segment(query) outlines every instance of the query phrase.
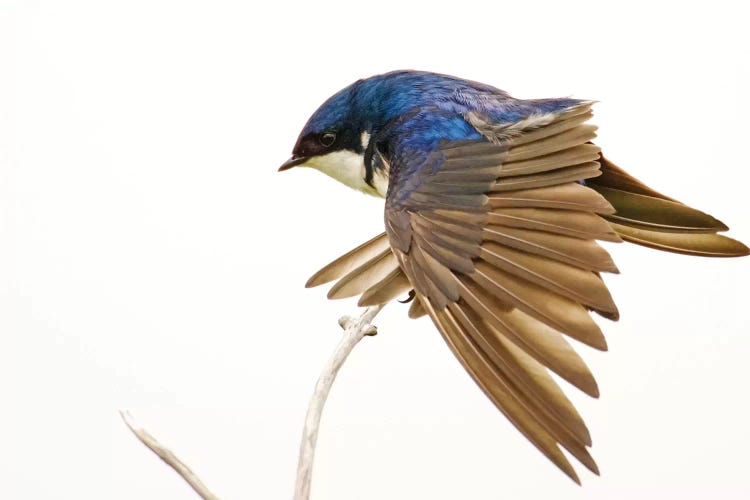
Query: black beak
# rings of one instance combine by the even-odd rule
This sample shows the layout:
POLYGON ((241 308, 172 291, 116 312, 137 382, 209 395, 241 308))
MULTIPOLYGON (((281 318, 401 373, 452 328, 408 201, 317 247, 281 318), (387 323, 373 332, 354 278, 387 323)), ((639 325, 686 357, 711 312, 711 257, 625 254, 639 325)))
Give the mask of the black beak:
POLYGON ((279 172, 287 170, 293 167, 297 166, 305 162, 310 158, 293 156, 282 164, 278 169, 279 172))

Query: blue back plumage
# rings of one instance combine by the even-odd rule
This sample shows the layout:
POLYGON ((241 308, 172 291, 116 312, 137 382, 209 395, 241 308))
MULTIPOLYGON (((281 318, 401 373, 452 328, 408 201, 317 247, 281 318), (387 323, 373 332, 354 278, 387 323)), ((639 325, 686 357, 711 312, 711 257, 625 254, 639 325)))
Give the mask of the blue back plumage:
MULTIPOLYGON (((437 114, 445 116, 452 115, 458 119, 470 111, 477 111, 497 122, 508 122, 515 121, 535 113, 547 113, 561 111, 582 101, 567 98, 559 99, 524 100, 515 99, 505 92, 492 86, 446 75, 418 71, 402 70, 375 76, 355 82, 332 96, 314 113, 302 131, 302 135, 313 132, 322 132, 330 128, 347 128, 377 132, 390 121, 417 108, 431 107, 437 114)), ((470 139, 477 133, 471 127, 467 127, 457 121, 453 134, 466 133, 465 137, 450 137, 470 139)))
POLYGON ((321 136, 328 135, 336 137, 336 147, 362 154, 365 168, 364 182, 371 187, 376 172, 382 172, 388 164, 388 196, 390 204, 398 204, 417 188, 423 177, 417 174, 421 172, 436 173, 442 166, 442 155, 434 153, 443 141, 483 141, 487 140, 467 119, 467 114, 480 115, 483 120, 499 124, 517 122, 531 116, 562 112, 584 101, 569 98, 528 100, 516 99, 500 89, 481 83, 440 74, 408 70, 392 72, 357 81, 329 98, 311 117, 300 135, 295 151, 301 157, 318 151, 321 136), (377 161, 381 157, 387 161, 377 161))

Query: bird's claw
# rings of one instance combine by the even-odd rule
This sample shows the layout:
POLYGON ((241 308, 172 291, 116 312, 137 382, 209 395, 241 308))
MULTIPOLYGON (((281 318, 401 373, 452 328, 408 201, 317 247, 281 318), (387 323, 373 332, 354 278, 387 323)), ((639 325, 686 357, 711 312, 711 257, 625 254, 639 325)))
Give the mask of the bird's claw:
POLYGON ((407 299, 403 300, 404 301, 399 300, 400 303, 405 304, 410 302, 415 299, 416 294, 414 290, 413 289, 409 291, 409 293, 407 299))

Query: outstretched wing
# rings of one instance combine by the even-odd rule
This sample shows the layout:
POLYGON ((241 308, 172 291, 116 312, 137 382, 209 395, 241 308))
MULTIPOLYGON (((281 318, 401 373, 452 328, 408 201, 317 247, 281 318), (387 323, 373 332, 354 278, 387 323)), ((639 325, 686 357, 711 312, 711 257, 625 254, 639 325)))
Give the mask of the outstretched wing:
POLYGON ((614 210, 602 196, 579 181, 599 175, 599 148, 591 143, 596 128, 586 123, 591 116, 590 103, 580 103, 557 113, 527 116, 514 122, 498 124, 475 112, 462 117, 432 111, 415 113, 387 145, 390 182, 385 211, 386 232, 325 267, 308 282, 308 287, 338 279, 328 296, 334 299, 361 294, 360 305, 382 303, 413 289, 417 296, 408 314, 413 317, 428 314, 460 362, 502 413, 545 455, 576 482, 578 478, 559 445, 596 474, 598 468, 587 450, 592 441, 585 423, 548 372, 548 368, 590 396, 598 396, 597 384, 587 367, 565 339, 566 335, 602 351, 607 349, 604 337, 588 310, 617 320, 617 308, 598 273, 618 271, 607 253, 595 240, 619 241, 619 237, 598 214, 611 214, 614 210))

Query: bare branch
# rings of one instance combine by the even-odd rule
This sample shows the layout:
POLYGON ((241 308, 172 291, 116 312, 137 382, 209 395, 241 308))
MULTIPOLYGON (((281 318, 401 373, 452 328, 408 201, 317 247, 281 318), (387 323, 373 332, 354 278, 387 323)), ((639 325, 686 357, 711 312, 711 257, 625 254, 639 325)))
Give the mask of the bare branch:
MULTIPOLYGON (((377 334, 377 328, 370 323, 385 305, 367 307, 360 317, 356 319, 346 316, 339 319, 339 324, 344 330, 343 337, 321 372, 307 411, 300 450, 295 490, 294 500, 309 500, 315 449, 323 409, 338 371, 359 341, 365 336, 377 334)), ((120 415, 127 426, 141 442, 181 476, 203 500, 218 500, 218 497, 209 490, 192 470, 171 451, 160 443, 143 428, 139 426, 128 411, 120 411, 120 415)))
POLYGON ((365 335, 376 335, 376 328, 369 324, 384 306, 380 305, 368 307, 360 317, 356 319, 346 316, 339 319, 339 325, 345 330, 343 337, 333 354, 324 367, 319 377, 307 411, 300 450, 295 489, 294 500, 309 500, 314 456, 322 411, 338 371, 355 346, 365 335))
POLYGON ((136 423, 128 411, 120 411, 120 415, 127 426, 140 441, 180 475, 193 489, 199 496, 205 500, 218 500, 218 497, 209 490, 192 470, 175 455, 172 451, 165 447, 159 442, 143 428, 136 423))

